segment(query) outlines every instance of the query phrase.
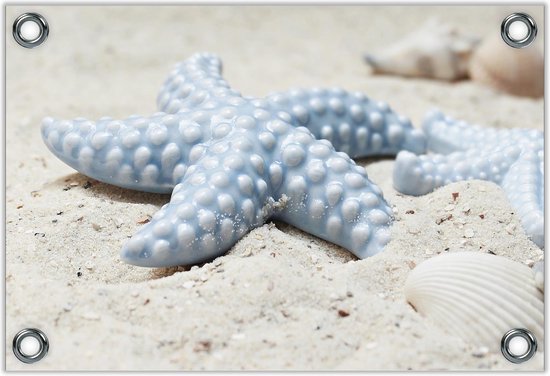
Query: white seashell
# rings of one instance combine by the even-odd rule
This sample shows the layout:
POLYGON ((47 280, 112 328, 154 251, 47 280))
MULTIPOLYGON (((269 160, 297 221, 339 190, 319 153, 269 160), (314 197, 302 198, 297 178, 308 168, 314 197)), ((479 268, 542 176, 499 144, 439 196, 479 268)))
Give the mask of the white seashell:
POLYGON ((475 346, 487 346, 491 351, 500 352, 501 337, 512 328, 526 328, 533 333, 539 344, 538 349, 542 350, 544 342, 544 296, 535 283, 534 272, 527 266, 503 257, 477 252, 456 252, 435 257, 424 262, 411 271, 406 281, 404 290, 407 301, 420 313, 438 325, 467 342, 475 346))
POLYGON ((404 76, 432 78, 452 81, 467 77, 469 61, 472 52, 480 40, 474 37, 461 34, 454 27, 442 23, 436 19, 431 19, 421 28, 377 54, 365 54, 365 60, 372 68, 374 73, 392 74, 404 76))
POLYGON ((534 44, 521 49, 513 48, 507 45, 498 34, 484 40, 472 55, 470 63, 469 72, 471 79, 478 82, 513 95, 532 97, 536 98, 544 96, 544 56, 541 50, 534 44))
POLYGON ((532 269, 535 274, 535 282, 537 286, 538 289, 543 293, 544 293, 544 261, 539 261, 533 265, 532 269))

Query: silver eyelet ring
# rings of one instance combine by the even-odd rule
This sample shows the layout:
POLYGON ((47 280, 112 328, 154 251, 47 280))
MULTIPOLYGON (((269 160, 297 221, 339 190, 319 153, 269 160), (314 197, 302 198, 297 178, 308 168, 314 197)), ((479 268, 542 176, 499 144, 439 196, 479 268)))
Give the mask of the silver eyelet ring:
POLYGON ((47 353, 49 349, 49 343, 47 338, 45 334, 41 331, 37 329, 33 328, 27 328, 22 330, 16 334, 13 340, 13 351, 15 355, 20 361, 28 364, 37 362, 43 358, 47 353), (38 341, 39 345, 39 349, 37 353, 33 354, 26 354, 21 350, 22 341, 28 337, 33 337, 38 341))
POLYGON ((32 48, 36 47, 40 45, 47 39, 49 32, 49 27, 44 17, 39 14, 35 13, 24 13, 17 18, 14 22, 12 32, 14 38, 18 44, 26 48, 32 48), (21 33, 21 28, 25 22, 33 22, 37 24, 39 28, 39 33, 37 37, 30 40, 25 38, 21 33))
POLYGON ((509 361, 516 364, 524 362, 528 360, 536 353, 537 347, 537 342, 535 337, 529 330, 521 328, 516 328, 509 331, 502 337, 501 344, 501 351, 504 357, 509 361), (528 346, 528 350, 523 354, 515 354, 511 352, 510 345, 511 340, 516 337, 520 337, 526 340, 528 346))
POLYGON ((537 26, 533 18, 527 14, 521 13, 513 13, 508 16, 502 21, 501 28, 501 35, 504 41, 510 46, 514 48, 522 48, 526 47, 531 44, 534 40, 537 34, 537 26), (518 21, 522 22, 526 25, 527 29, 527 35, 522 39, 518 40, 513 38, 510 34, 510 27, 513 23, 518 21))

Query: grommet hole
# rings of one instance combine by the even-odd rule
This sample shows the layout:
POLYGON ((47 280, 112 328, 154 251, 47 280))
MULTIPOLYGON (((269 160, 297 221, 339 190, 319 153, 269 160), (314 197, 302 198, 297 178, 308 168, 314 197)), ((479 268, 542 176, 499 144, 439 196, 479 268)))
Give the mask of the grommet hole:
POLYGON ((20 34, 21 38, 28 42, 32 41, 36 39, 40 36, 41 30, 40 26, 35 21, 31 20, 28 20, 21 24, 20 29, 20 34))
POLYGON ((14 337, 12 346, 14 354, 22 363, 33 363, 40 360, 48 353, 49 347, 49 343, 45 334, 40 330, 33 328, 26 328, 17 333, 14 337))
POLYGON ((510 38, 516 41, 520 41, 525 39, 529 34, 529 26, 524 22, 520 20, 518 20, 511 23, 508 30, 509 30, 509 34, 510 38))
POLYGON ((537 33, 537 26, 533 18, 527 14, 521 13, 513 13, 506 17, 501 24, 501 36, 505 43, 514 48, 524 48, 530 45, 535 40, 537 33))
POLYGON ((511 338, 508 344, 508 349, 511 354, 515 356, 519 357, 523 356, 528 353, 530 346, 528 342, 524 337, 520 336, 516 336, 512 338, 511 338))
POLYGON ((509 361, 513 363, 521 363, 527 361, 535 355, 537 348, 537 341, 534 335, 529 330, 522 328, 516 328, 510 330, 503 335, 501 342, 501 351, 504 357, 509 361))
POLYGON ((49 32, 49 27, 45 18, 39 14, 35 13, 25 13, 21 15, 14 21, 12 29, 12 34, 16 42, 23 47, 28 48, 34 48, 42 44, 47 39, 49 32))

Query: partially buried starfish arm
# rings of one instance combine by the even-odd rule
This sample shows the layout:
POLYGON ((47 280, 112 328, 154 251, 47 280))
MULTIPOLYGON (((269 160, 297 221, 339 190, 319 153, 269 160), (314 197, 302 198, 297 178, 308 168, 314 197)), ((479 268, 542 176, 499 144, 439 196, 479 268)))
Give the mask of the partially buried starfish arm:
POLYGON ((406 151, 398 153, 394 166, 393 179, 394 187, 400 192, 416 196, 428 193, 439 187, 457 181, 477 179, 491 181, 501 186, 517 213, 527 234, 539 247, 544 248, 544 138, 542 132, 532 129, 497 129, 472 126, 443 115, 430 113, 424 125, 427 135, 428 149, 441 153, 418 156, 406 151))
POLYGON ((285 195, 288 199, 283 209, 275 212, 274 217, 319 237, 347 248, 360 258, 371 256, 381 251, 390 238, 389 226, 392 220, 392 210, 384 199, 380 188, 369 180, 365 168, 357 165, 347 154, 335 151, 330 142, 324 140, 316 141, 306 128, 297 128, 284 139, 281 146, 281 158, 284 165, 288 166, 283 182, 276 192, 276 198, 285 195))
POLYGON ((348 248, 359 257, 366 257, 380 252, 389 240, 389 226, 391 222, 391 210, 382 197, 379 188, 369 181, 364 169, 358 166, 343 153, 339 153, 326 141, 317 141, 306 128, 295 127, 263 110, 256 111, 256 117, 248 116, 248 111, 238 108, 236 114, 233 130, 223 139, 211 141, 203 145, 203 150, 190 160, 193 165, 175 188, 170 201, 123 247, 121 258, 131 264, 152 267, 198 263, 223 254, 251 229, 265 223, 271 216, 280 219, 317 236, 348 248))
POLYGON ((527 149, 523 151, 521 157, 516 163, 512 165, 507 175, 505 175, 501 185, 512 205, 515 209, 527 234, 535 244, 544 250, 544 150, 542 146, 543 142, 541 138, 541 147, 538 149, 527 149))
POLYGON ((238 92, 231 89, 228 83, 221 76, 221 61, 216 55, 203 53, 197 54, 176 66, 163 85, 159 93, 157 102, 159 110, 169 113, 176 113, 182 110, 209 109, 216 105, 220 99, 232 105, 238 105, 246 99, 253 101, 259 106, 266 108, 275 113, 288 113, 285 120, 297 126, 304 126, 310 130, 317 139, 329 139, 337 150, 348 153, 352 157, 363 157, 377 155, 394 155, 401 150, 408 150, 417 154, 425 152, 425 140, 422 132, 414 128, 408 119, 395 113, 385 102, 373 100, 359 92, 351 93, 339 88, 325 89, 321 88, 305 89, 295 89, 279 93, 272 93, 264 99, 242 98, 238 92))

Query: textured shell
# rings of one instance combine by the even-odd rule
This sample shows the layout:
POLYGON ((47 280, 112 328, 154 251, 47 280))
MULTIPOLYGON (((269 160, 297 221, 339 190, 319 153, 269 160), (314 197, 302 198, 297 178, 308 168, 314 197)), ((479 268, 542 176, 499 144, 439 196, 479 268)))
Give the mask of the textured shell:
POLYGON ((539 290, 544 293, 544 261, 540 261, 536 263, 535 263, 532 269, 535 275, 535 282, 539 290))
POLYGON ((405 295, 408 302, 419 312, 451 333, 462 338, 466 342, 476 346, 484 346, 496 352, 500 351, 500 342, 503 335, 512 328, 526 328, 534 334, 542 349, 544 341, 544 312, 543 293, 537 288, 533 270, 526 266, 503 257, 477 252, 458 252, 443 255, 427 260, 411 271, 405 285, 405 295))
POLYGON ((408 36, 376 54, 365 54, 365 61, 372 67, 373 73, 393 74, 402 76, 432 78, 452 81, 467 77, 468 66, 472 52, 478 43, 480 39, 459 33, 456 29, 435 19, 425 22, 424 26, 408 36))
POLYGON ((481 43, 472 56, 470 63, 469 72, 472 80, 489 86, 501 91, 518 96, 524 96, 537 98, 544 96, 544 57, 542 51, 534 44, 522 49, 513 48, 509 46, 498 36, 493 36, 488 38, 481 43))

